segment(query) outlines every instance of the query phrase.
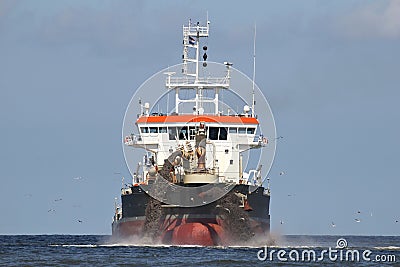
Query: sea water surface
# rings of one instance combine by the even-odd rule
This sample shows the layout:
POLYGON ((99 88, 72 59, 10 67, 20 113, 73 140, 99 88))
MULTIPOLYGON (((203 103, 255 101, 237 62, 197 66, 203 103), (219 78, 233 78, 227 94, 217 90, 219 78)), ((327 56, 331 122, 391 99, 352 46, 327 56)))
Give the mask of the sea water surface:
POLYGON ((400 266, 400 236, 282 236, 278 238, 273 246, 265 246, 261 245, 253 246, 215 247, 183 246, 151 245, 138 245, 133 242, 112 242, 110 236, 100 235, 1 235, 0 240, 0 266, 272 266, 400 266), (367 251, 368 257, 363 258, 363 254, 367 251))

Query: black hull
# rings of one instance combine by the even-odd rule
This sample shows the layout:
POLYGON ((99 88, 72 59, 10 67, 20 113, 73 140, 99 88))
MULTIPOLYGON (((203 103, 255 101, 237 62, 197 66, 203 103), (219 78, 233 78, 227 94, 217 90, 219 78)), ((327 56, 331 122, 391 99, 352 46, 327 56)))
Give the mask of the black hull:
POLYGON ((270 221, 269 208, 270 196, 265 188, 259 187, 250 193, 248 185, 236 185, 227 195, 216 201, 202 206, 194 207, 180 207, 165 205, 156 201, 139 186, 130 187, 131 193, 122 195, 122 218, 115 218, 112 227, 112 234, 114 238, 125 239, 132 236, 143 237, 149 237, 157 242, 165 244, 221 245, 250 242, 253 237, 268 236, 270 228, 270 221), (246 201, 239 201, 237 195, 245 196, 246 201))

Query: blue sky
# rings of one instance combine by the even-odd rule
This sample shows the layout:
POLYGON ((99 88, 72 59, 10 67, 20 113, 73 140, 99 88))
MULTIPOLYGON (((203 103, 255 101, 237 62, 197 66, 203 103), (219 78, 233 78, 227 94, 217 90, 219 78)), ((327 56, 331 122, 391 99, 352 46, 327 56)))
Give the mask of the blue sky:
POLYGON ((204 21, 208 10, 211 23, 211 36, 208 41, 208 60, 219 62, 230 60, 236 68, 252 76, 253 26, 257 23, 257 67, 256 82, 266 96, 274 113, 278 134, 285 138, 279 140, 275 162, 270 172, 272 191, 271 210, 272 230, 284 234, 329 234, 398 235, 400 231, 400 211, 397 205, 400 201, 399 187, 400 111, 398 106, 400 77, 400 1, 258 1, 235 3, 228 1, 16 1, 1 0, 0 5, 0 160, 1 164, 0 211, 3 218, 0 222, 0 234, 38 234, 43 233, 110 234, 114 199, 118 197, 121 181, 119 172, 128 177, 121 146, 121 130, 124 112, 134 92, 148 77, 166 67, 180 63, 181 51, 181 27, 190 19, 204 21))

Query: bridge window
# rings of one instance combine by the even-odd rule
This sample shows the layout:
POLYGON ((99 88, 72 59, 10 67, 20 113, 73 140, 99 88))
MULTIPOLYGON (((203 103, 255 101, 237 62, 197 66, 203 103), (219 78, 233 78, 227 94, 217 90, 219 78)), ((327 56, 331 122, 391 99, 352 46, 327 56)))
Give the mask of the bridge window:
POLYGON ((179 129, 179 140, 187 140, 189 139, 188 136, 189 138, 188 134, 188 130, 187 126, 183 126, 183 127, 179 129))
POLYGON ((140 127, 141 133, 149 133, 149 131, 148 127, 140 127))
POLYGON ((208 136, 210 140, 227 140, 227 128, 223 127, 209 127, 209 132, 208 136))
POLYGON ((223 127, 220 127, 219 130, 219 140, 227 140, 227 128, 223 127))
POLYGON ((167 127, 159 127, 159 133, 167 133, 167 127))
POLYGON ((246 128, 238 128, 238 133, 241 134, 246 134, 246 128))
POLYGON ((209 135, 208 135, 210 140, 218 140, 218 131, 219 133, 218 129, 219 131, 218 127, 209 127, 209 135))
POLYGON ((175 140, 177 135, 177 131, 176 127, 168 127, 169 140, 175 140))
POLYGON ((233 133, 236 134, 237 132, 237 128, 236 127, 234 128, 230 127, 229 129, 229 133, 233 133))
POLYGON ((196 131, 196 127, 192 126, 189 126, 189 134, 190 140, 194 140, 195 139, 196 131))
POLYGON ((150 128, 150 133, 158 133, 158 127, 150 127, 149 130, 150 128))
POLYGON ((247 128, 247 134, 254 134, 255 130, 255 128, 247 128))

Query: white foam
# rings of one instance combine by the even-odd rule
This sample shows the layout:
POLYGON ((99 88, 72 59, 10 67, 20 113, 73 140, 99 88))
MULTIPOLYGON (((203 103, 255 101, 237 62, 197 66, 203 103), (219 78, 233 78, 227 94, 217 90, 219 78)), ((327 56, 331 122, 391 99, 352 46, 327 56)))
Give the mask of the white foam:
POLYGON ((53 244, 48 246, 55 247, 87 247, 89 248, 98 247, 98 245, 88 244, 63 244, 59 245, 57 244, 53 244))
POLYGON ((154 244, 142 244, 124 243, 113 243, 111 244, 102 244, 98 246, 101 247, 171 247, 172 245, 154 244))
POLYGON ((374 249, 381 250, 400 250, 400 247, 396 246, 387 246, 385 247, 374 247, 374 249))

